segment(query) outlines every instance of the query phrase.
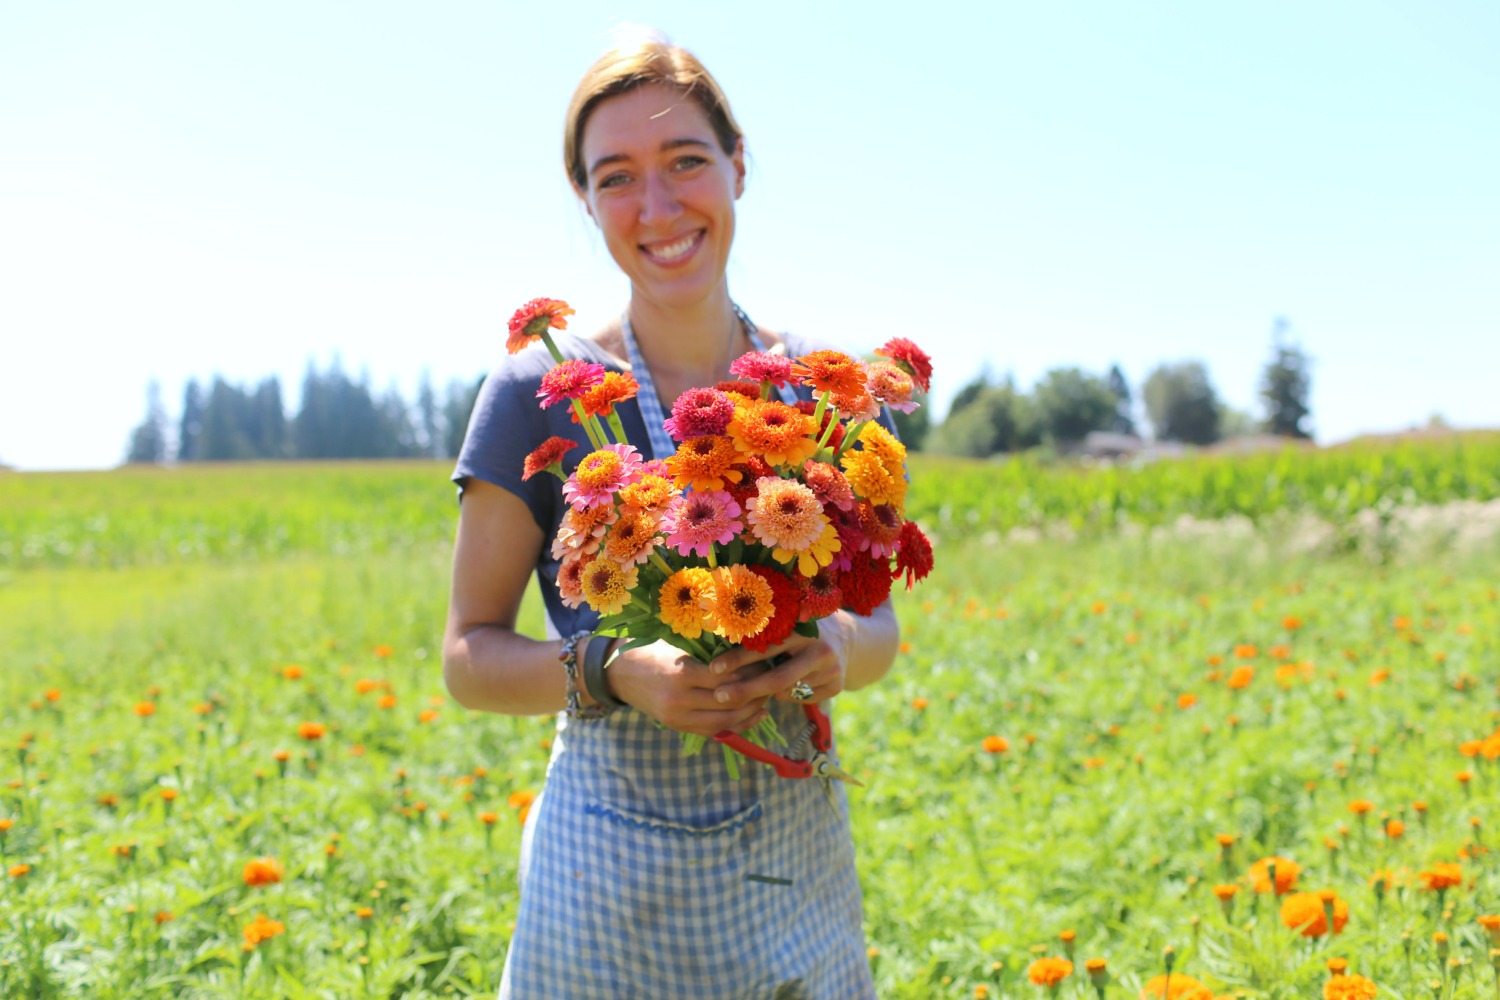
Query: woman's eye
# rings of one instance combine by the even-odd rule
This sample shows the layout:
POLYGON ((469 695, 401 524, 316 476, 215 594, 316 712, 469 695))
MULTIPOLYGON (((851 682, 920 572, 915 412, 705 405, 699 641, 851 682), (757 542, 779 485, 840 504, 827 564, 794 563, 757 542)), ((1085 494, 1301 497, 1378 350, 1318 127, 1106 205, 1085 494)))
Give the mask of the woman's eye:
POLYGON ((677 159, 674 164, 675 169, 682 171, 688 170, 705 164, 708 162, 706 158, 695 155, 687 155, 677 159))
POLYGON ((620 186, 628 181, 628 175, 624 173, 614 173, 605 176, 597 182, 597 188, 602 189, 616 187, 620 186))

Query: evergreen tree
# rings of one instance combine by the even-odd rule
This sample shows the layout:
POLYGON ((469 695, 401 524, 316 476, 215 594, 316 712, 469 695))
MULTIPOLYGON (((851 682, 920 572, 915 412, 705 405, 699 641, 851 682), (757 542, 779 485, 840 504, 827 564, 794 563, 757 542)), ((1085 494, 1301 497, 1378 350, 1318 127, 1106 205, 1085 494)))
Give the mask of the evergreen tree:
POLYGON ((472 411, 485 377, 481 377, 470 385, 456 380, 449 384, 447 395, 442 407, 443 439, 443 453, 445 457, 457 457, 461 449, 472 411))
POLYGON ((161 399, 160 384, 152 379, 147 388, 147 411, 144 421, 132 433, 127 451, 126 462, 134 464, 138 463, 161 464, 168 460, 167 418, 161 399))
POLYGON ((265 459, 279 459, 289 457, 290 451, 286 417, 278 378, 272 376, 260 382, 250 400, 248 436, 254 457, 265 459))
POLYGON ((430 371, 424 370, 419 384, 417 404, 418 424, 418 437, 420 445, 420 453, 428 457, 441 457, 443 450, 441 416, 432 384, 430 371))
POLYGON ((1107 377, 1108 385, 1116 401, 1116 406, 1114 419, 1109 429, 1117 434, 1133 435, 1137 434, 1133 413, 1134 406, 1132 394, 1128 383, 1118 364, 1112 364, 1107 377))
POLYGON ((185 386, 182 411, 180 419, 176 458, 179 462, 196 461, 202 458, 201 439, 204 403, 197 381, 190 379, 185 386))
POLYGON ((1263 370, 1259 394, 1266 408, 1266 416, 1263 426, 1266 432, 1278 436, 1308 439, 1312 434, 1303 424, 1310 415, 1310 360, 1300 347, 1286 340, 1287 320, 1278 317, 1273 329, 1272 356, 1263 370))
POLYGON ((1202 445, 1212 443, 1220 439, 1221 404, 1203 364, 1197 361, 1160 365, 1149 375, 1143 387, 1143 396, 1155 436, 1159 440, 1202 445))
POLYGON ((211 385, 203 413, 199 458, 211 461, 232 461, 249 459, 256 457, 249 433, 251 402, 244 390, 216 375, 211 385))
POLYGON ((922 451, 931 430, 930 413, 927 394, 916 389, 911 397, 919 406, 909 414, 893 409, 889 411, 899 437, 909 451, 922 451))

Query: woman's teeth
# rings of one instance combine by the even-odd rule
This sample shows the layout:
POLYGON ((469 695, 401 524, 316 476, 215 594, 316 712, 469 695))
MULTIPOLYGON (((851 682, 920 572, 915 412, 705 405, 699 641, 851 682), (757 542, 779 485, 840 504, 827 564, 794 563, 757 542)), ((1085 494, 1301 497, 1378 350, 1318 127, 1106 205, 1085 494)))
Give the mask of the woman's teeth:
POLYGON ((669 262, 681 257, 691 250, 698 240, 699 234, 695 233, 666 245, 650 246, 646 248, 649 255, 660 261, 669 262))

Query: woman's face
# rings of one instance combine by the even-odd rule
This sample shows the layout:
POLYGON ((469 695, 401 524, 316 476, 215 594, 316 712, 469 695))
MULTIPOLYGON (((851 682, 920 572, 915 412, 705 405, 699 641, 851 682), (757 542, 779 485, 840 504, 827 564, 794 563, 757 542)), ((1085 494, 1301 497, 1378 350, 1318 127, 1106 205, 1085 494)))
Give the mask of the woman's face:
POLYGON ((612 256, 631 281, 633 293, 664 307, 686 307, 702 301, 721 287, 734 232, 734 203, 744 189, 743 147, 725 154, 700 104, 669 87, 653 84, 607 99, 595 107, 587 121, 580 144, 588 185, 580 194, 601 231, 612 256))

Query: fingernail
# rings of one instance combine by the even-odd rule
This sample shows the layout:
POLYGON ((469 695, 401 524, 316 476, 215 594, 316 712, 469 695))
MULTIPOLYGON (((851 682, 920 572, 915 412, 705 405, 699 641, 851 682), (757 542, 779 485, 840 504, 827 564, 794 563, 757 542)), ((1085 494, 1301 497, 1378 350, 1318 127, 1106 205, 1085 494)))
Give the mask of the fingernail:
POLYGON ((727 668, 727 664, 720 660, 713 663, 711 667, 712 672, 716 674, 723 674, 727 668))
POLYGON ((718 688, 714 694, 715 700, 721 703, 724 703, 730 701, 730 694, 725 688, 718 688))

